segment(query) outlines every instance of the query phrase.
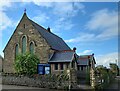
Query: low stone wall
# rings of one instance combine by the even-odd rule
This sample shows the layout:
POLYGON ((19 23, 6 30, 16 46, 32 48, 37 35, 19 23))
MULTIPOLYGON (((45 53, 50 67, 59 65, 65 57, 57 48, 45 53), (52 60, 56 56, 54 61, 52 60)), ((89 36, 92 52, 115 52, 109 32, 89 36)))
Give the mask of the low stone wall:
POLYGON ((12 75, 3 75, 2 78, 2 84, 11 85, 19 85, 28 86, 35 87, 46 88, 61 89, 67 89, 69 85, 69 82, 67 81, 58 81, 56 80, 56 76, 53 77, 53 78, 49 76, 45 75, 39 75, 30 77, 26 76, 22 76, 12 75))

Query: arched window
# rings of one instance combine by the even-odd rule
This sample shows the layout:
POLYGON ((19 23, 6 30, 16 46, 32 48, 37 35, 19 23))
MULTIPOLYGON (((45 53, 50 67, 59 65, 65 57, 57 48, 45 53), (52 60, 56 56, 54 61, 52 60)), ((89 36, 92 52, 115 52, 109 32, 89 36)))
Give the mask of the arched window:
POLYGON ((19 46, 20 45, 16 44, 15 49, 15 58, 19 53, 19 46))
POLYGON ((26 51, 26 38, 27 37, 23 36, 22 41, 22 53, 25 53, 26 51))
POLYGON ((34 53, 34 45, 32 41, 30 44, 30 53, 34 53))

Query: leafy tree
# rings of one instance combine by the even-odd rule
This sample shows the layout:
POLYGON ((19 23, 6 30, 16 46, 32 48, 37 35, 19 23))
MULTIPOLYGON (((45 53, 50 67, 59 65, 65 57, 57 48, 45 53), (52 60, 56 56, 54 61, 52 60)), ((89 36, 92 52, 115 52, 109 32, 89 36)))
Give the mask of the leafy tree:
POLYGON ((99 88, 103 88, 109 84, 109 76, 110 78, 109 74, 108 69, 102 65, 100 65, 96 67, 96 71, 99 76, 99 80, 101 81, 101 84, 99 88))
POLYGON ((117 64, 113 63, 110 63, 110 68, 112 72, 115 76, 118 75, 119 75, 119 66, 118 68, 117 64))
POLYGON ((16 72, 21 74, 30 75, 38 73, 37 72, 37 64, 39 63, 39 59, 36 55, 28 53, 24 53, 26 54, 20 54, 16 57, 14 65, 15 65, 16 72))

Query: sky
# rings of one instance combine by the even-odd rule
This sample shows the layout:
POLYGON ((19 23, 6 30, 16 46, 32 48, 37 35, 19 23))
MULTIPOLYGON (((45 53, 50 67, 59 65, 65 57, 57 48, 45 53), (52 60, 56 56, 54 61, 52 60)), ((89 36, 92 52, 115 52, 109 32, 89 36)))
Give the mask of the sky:
MULTIPOLYGON (((28 17, 33 20, 37 23, 45 28, 50 27, 52 32, 59 36, 69 45, 71 49, 76 46, 77 50, 78 51, 76 51, 78 55, 90 55, 94 52, 96 61, 97 65, 103 65, 109 67, 109 63, 113 63, 117 62, 115 60, 118 62, 118 11, 118 3, 116 2, 86 2, 89 0, 80 0, 83 2, 41 2, 38 0, 29 0, 29 2, 26 0, 19 0, 19 2, 10 2, 10 0, 6 1, 0 1, 0 51, 0 55, 4 56, 3 52, 2 52, 11 36, 13 33, 20 20, 21 19, 24 12, 25 7, 26 8, 26 12, 28 17)), ((90 1, 94 1, 96 0, 92 0, 90 1)), ((120 63, 117 63, 118 64, 119 64, 120 67, 120 63)))

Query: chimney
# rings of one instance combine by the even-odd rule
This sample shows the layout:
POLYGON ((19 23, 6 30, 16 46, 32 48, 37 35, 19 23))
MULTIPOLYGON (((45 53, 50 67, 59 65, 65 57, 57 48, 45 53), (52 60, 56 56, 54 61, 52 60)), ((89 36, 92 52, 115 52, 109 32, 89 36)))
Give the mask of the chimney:
POLYGON ((50 27, 47 28, 48 32, 51 32, 50 27))
POLYGON ((74 53, 76 51, 76 47, 74 47, 73 49, 74 53))
POLYGON ((92 53, 92 56, 94 56, 94 53, 92 53))

